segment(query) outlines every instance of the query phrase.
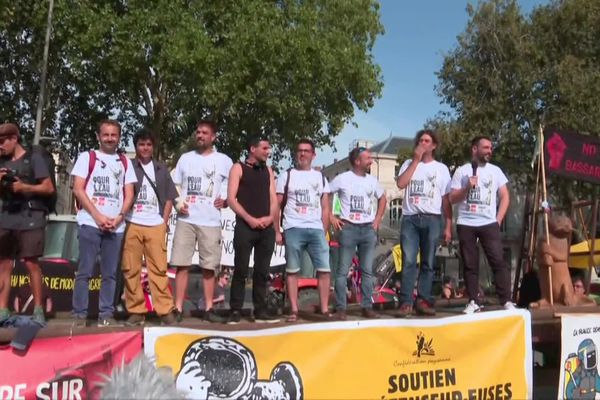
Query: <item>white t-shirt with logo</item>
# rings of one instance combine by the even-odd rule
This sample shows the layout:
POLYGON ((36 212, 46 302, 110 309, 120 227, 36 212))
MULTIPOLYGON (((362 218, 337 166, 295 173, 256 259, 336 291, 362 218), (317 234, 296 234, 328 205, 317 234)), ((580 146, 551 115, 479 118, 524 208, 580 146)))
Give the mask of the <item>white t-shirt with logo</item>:
MULTIPOLYGON (((321 200, 323 193, 329 193, 330 189, 327 181, 323 176, 321 172, 314 170, 302 170, 292 169, 290 172, 290 178, 288 187, 287 202, 284 209, 283 229, 298 228, 310 228, 323 230, 321 200)), ((288 171, 285 171, 278 177, 276 185, 276 192, 279 194, 284 194, 288 171)))
MULTIPOLYGON (((122 208, 124 197, 124 184, 129 184, 137 182, 131 161, 126 158, 127 166, 126 171, 117 154, 106 154, 96 150, 96 161, 86 187, 86 194, 99 212, 110 218, 117 217, 122 208)), ((89 167, 89 152, 85 152, 80 154, 72 170, 71 175, 86 179, 89 167)), ((79 225, 88 225, 97 228, 98 227, 91 215, 84 209, 80 209, 77 214, 77 221, 79 225)), ((123 232, 125 228, 125 224, 121 223, 114 232, 118 233, 123 232)))
POLYGON ((145 172, 140 188, 132 208, 126 217, 127 221, 137 224, 147 226, 157 226, 163 224, 164 221, 160 213, 159 201, 155 191, 148 180, 148 176, 156 187, 156 182, 154 166, 153 162, 151 161, 144 165, 142 162, 142 167, 145 172))
POLYGON ((173 180, 175 184, 180 186, 180 196, 184 198, 188 206, 189 216, 178 214, 178 219, 195 225, 215 227, 221 226, 221 212, 214 205, 214 201, 218 198, 226 199, 229 173, 233 163, 229 157, 221 153, 214 151, 207 155, 202 155, 195 151, 185 153, 181 156, 173 173, 173 180))
MULTIPOLYGON (((497 210, 497 193, 499 189, 506 185, 508 181, 505 175, 500 168, 487 162, 484 166, 479 166, 476 171, 478 182, 476 187, 470 189, 465 200, 459 204, 458 213, 457 224, 469 226, 483 226, 496 222, 497 210)), ((458 168, 455 172, 451 182, 451 187, 453 190, 462 188, 468 185, 469 177, 473 176, 473 172, 471 164, 467 163, 458 168)))
MULTIPOLYGON (((440 215, 442 211, 442 197, 449 193, 451 179, 447 166, 440 162, 434 160, 427 163, 420 161, 417 166, 406 188, 402 208, 404 215, 427 214, 436 214, 440 215)), ((402 165, 399 172, 399 176, 406 171, 412 162, 412 160, 406 160, 402 165)))
POLYGON ((351 171, 347 171, 334 178, 330 184, 331 193, 337 193, 341 203, 341 209, 340 218, 358 224, 374 222, 377 209, 377 200, 384 195, 384 190, 375 177, 369 174, 365 176, 360 176, 351 171))

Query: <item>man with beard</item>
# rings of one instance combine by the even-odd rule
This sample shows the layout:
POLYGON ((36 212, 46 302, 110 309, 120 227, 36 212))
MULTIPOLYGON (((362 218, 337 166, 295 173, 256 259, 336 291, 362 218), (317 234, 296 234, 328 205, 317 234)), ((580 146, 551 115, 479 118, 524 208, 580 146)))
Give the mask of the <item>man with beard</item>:
POLYGON ((231 168, 227 199, 229 205, 236 215, 236 223, 234 231, 234 270, 231 289, 230 304, 231 311, 229 320, 229 324, 236 324, 240 322, 245 293, 245 284, 248 274, 250 254, 254 250, 253 281, 252 293, 254 309, 254 321, 261 323, 271 323, 280 321, 268 314, 266 300, 269 268, 276 240, 281 241, 281 234, 279 230, 279 209, 276 194, 274 177, 272 169, 265 164, 272 150, 269 141, 265 138, 257 136, 249 139, 247 145, 248 156, 245 161, 237 163, 231 168))
POLYGON ((450 176, 447 166, 434 159, 439 143, 437 134, 431 130, 420 130, 416 136, 412 159, 404 161, 400 169, 396 185, 401 189, 406 189, 402 207, 402 220, 400 232, 400 238, 402 250, 401 293, 401 304, 397 317, 410 317, 413 311, 413 289, 417 280, 417 298, 414 304, 415 312, 420 315, 435 315, 434 300, 431 292, 435 267, 435 252, 440 240, 440 234, 442 230, 442 210, 445 218, 444 239, 446 243, 451 240, 452 209, 448 199, 450 176), (417 269, 417 254, 421 255, 419 268, 417 269))
POLYGON ((339 241, 341 249, 340 260, 335 276, 336 317, 341 320, 346 320, 347 291, 347 274, 353 258, 358 249, 358 255, 361 273, 361 299, 362 315, 366 318, 377 318, 377 314, 372 309, 373 305, 372 298, 374 281, 373 268, 373 263, 378 230, 386 208, 386 197, 383 188, 376 178, 369 173, 373 161, 369 150, 364 147, 357 147, 350 152, 348 158, 352 169, 339 175, 333 179, 330 185, 331 193, 338 193, 341 204, 341 213, 339 218, 331 214, 330 219, 334 229, 339 230, 339 241))
POLYGON ((320 302, 320 312, 329 317, 328 305, 330 286, 329 248, 326 238, 326 233, 328 229, 330 208, 329 201, 329 185, 321 172, 312 169, 312 162, 316 156, 314 144, 311 140, 301 139, 296 146, 296 166, 285 172, 278 178, 276 189, 279 203, 282 209, 286 254, 286 287, 291 307, 291 313, 286 322, 296 322, 298 311, 298 273, 301 269, 302 257, 306 250, 317 273, 320 302))
POLYGON ((102 278, 99 299, 99 327, 108 327, 120 325, 113 319, 116 277, 125 227, 124 219, 134 200, 133 185, 136 180, 131 161, 122 154, 116 153, 121 135, 121 126, 116 120, 104 120, 99 123, 97 136, 100 146, 99 150, 80 153, 71 173, 74 178, 73 191, 80 208, 77 214, 79 245, 79 263, 75 279, 72 313, 77 327, 85 327, 89 297, 89 282, 95 267, 97 258, 100 253, 100 270, 102 278))
POLYGON ((464 164, 455 171, 451 183, 450 201, 454 204, 459 202, 457 225, 457 231, 464 268, 464 275, 466 290, 470 301, 462 312, 469 314, 480 311, 482 307, 478 304, 479 282, 479 254, 476 242, 480 242, 494 275, 496 290, 501 305, 506 309, 515 309, 514 305, 510 300, 511 294, 509 265, 504 261, 500 226, 508 209, 510 200, 507 184, 508 180, 500 168, 490 163, 492 155, 492 143, 490 138, 485 136, 477 136, 471 141, 472 158, 471 162, 464 164), (498 208, 495 201, 498 196, 499 202, 498 208))
POLYGON ((221 209, 226 206, 226 197, 229 173, 233 163, 229 157, 215 150, 213 146, 216 139, 216 123, 204 119, 197 124, 195 134, 197 149, 182 155, 178 161, 173 177, 175 184, 180 186, 180 200, 176 206, 178 212, 170 264, 177 267, 176 277, 175 304, 180 313, 182 312, 189 279, 189 271, 196 248, 199 254, 199 261, 203 276, 202 282, 205 309, 204 319, 211 322, 224 322, 223 318, 213 310, 213 299, 215 284, 215 272, 221 265, 221 209))

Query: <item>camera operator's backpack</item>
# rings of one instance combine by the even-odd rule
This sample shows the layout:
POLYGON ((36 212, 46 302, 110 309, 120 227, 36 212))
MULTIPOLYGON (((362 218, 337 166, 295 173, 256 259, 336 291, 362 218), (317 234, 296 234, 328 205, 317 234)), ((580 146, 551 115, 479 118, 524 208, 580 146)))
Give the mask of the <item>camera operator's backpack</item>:
POLYGON ((40 208, 45 210, 49 213, 56 213, 57 196, 56 187, 56 165, 54 159, 49 151, 44 147, 40 145, 34 145, 29 149, 27 149, 23 159, 26 169, 26 171, 20 172, 25 175, 21 177, 31 183, 34 183, 34 176, 32 162, 32 158, 33 154, 38 154, 45 162, 48 167, 50 179, 55 190, 52 195, 43 197, 37 197, 35 202, 30 203, 34 206, 31 208, 40 208))

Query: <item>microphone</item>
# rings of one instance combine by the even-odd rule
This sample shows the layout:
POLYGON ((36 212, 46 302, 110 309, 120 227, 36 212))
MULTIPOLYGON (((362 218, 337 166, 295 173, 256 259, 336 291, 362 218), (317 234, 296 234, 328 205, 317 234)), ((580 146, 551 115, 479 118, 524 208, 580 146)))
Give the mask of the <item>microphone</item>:
MULTIPOLYGON (((477 168, 478 168, 478 164, 474 159, 471 163, 472 171, 472 176, 476 176, 477 168)), ((473 188, 475 187, 474 185, 473 188)))

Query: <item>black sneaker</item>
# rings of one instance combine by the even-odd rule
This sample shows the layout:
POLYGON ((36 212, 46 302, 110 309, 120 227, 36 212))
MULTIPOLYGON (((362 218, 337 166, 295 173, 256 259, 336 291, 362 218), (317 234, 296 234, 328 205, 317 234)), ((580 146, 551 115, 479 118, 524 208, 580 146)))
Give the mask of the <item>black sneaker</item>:
POLYGON ((255 314, 254 319, 256 323, 276 323, 280 322, 280 319, 274 316, 270 315, 265 311, 261 312, 259 312, 255 314))
POLYGON ((145 322, 145 315, 143 314, 133 314, 132 313, 125 323, 126 326, 143 326, 145 322))
POLYGON ((204 320, 209 322, 216 323, 223 323, 227 321, 227 319, 219 315, 215 312, 213 308, 211 308, 211 309, 204 312, 204 320))
POLYGON ((179 311, 178 309, 174 309, 172 312, 175 318, 176 322, 178 324, 182 322, 184 317, 183 316, 183 312, 179 311))
POLYGON ((241 320, 241 313, 238 311, 231 311, 229 318, 227 321, 227 324, 233 325, 234 324, 239 324, 241 320))
POLYGON ((121 327, 125 326, 122 323, 118 322, 113 318, 99 318, 97 326, 100 327, 121 327))

